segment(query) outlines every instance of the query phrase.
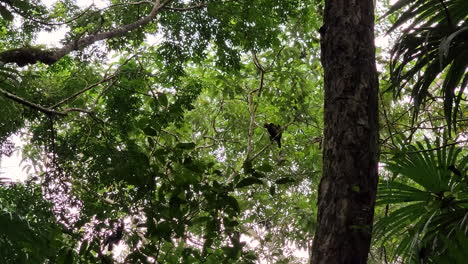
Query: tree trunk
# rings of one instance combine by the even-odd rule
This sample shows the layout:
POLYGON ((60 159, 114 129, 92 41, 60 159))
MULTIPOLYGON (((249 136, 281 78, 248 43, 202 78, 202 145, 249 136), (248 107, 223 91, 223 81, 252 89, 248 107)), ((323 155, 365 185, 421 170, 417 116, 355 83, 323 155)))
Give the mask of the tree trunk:
POLYGON ((322 50, 321 58, 325 73, 325 127, 323 175, 319 189, 317 228, 313 243, 311 263, 342 264, 366 264, 370 246, 375 199, 378 177, 378 80, 375 64, 374 27, 374 13, 373 0, 326 0, 324 24, 320 31, 322 36, 321 44, 322 50))

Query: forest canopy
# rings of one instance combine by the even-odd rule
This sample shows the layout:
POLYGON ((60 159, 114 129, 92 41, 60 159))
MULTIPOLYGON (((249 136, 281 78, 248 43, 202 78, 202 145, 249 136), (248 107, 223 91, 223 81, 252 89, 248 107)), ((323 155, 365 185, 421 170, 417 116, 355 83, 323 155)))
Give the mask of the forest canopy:
MULTIPOLYGON (((325 34, 332 34, 333 25, 325 25, 328 0, 177 0, 45 1, 0 1, 0 160, 20 152, 26 181, 19 181, 0 171, 0 262, 5 263, 307 263, 311 260, 313 239, 321 223, 317 221, 319 188, 331 140, 327 135, 325 86, 336 76, 325 75, 323 42, 325 34), (55 45, 44 44, 44 36, 56 38, 64 35, 55 45)), ((375 8, 376 61, 378 72, 378 114, 379 180, 373 228, 365 231, 373 234, 367 263, 462 263, 468 251, 467 223, 468 207, 467 145, 468 141, 467 86, 468 80, 468 4, 463 0, 399 1, 380 1, 375 8)), ((366 121, 358 118, 354 128, 370 129, 366 121)), ((362 188, 357 183, 347 191, 360 194, 362 188)), ((344 48, 348 37, 340 35, 344 48)), ((337 52, 336 58, 349 58, 337 52)), ((338 151, 349 147, 336 145, 338 151)))

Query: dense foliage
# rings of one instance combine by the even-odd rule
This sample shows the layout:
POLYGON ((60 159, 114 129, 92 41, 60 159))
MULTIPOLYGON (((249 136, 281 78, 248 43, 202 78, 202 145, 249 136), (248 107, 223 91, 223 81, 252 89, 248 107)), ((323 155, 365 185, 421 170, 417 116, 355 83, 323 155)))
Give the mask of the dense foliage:
MULTIPOLYGON (((305 263, 299 252, 310 250, 315 227, 317 188, 322 170, 323 80, 319 54, 322 1, 278 0, 105 1, 105 7, 77 5, 82 1, 60 0, 49 6, 37 1, 0 1, 0 154, 3 158, 12 152, 10 136, 19 134, 26 145, 22 148, 27 182, 0 184, 0 263, 260 263, 305 263), (41 45, 40 33, 67 31, 59 47, 41 45), (281 125, 281 148, 269 138, 265 123, 281 125)), ((418 262, 421 258, 430 263, 454 263, 466 257, 467 123, 466 25, 468 16, 465 0, 446 1, 446 8, 441 7, 442 1, 402 1, 390 9, 392 13, 381 20, 381 27, 393 30, 411 19, 415 21, 400 35, 389 62, 385 48, 380 51, 381 79, 380 139, 382 171, 371 260, 378 264, 390 258, 418 262)))

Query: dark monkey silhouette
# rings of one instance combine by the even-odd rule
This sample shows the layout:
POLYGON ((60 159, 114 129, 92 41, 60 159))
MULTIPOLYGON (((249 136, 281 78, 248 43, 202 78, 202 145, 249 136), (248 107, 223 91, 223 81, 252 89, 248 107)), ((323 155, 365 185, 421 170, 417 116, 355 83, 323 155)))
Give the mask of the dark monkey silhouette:
POLYGON ((279 148, 281 148, 281 139, 282 135, 281 126, 277 125, 276 125, 273 123, 265 123, 264 126, 265 129, 266 127, 270 137, 271 142, 272 141, 276 141, 278 145, 279 148))

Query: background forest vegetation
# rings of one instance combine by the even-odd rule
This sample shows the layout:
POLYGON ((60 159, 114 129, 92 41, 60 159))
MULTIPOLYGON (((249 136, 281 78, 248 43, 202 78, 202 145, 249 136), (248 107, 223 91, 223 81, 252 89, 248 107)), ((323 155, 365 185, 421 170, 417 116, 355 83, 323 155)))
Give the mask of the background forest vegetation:
MULTIPOLYGON (((308 263, 316 230, 318 187, 322 175, 324 122, 324 71, 321 64, 320 43, 323 21, 324 0, 161 0, 149 1, 115 0, 83 6, 72 0, 44 1, 0 1, 0 159, 21 150, 27 180, 18 183, 7 174, 0 174, 0 263, 308 263), (66 32, 58 47, 44 46, 38 36, 45 33, 66 32), (280 125, 281 147, 271 138, 264 124, 280 125), (10 139, 18 135, 24 144, 21 148, 10 139)), ((468 257, 468 114, 467 110, 468 58, 468 0, 400 0, 395 2, 377 1, 376 13, 377 67, 379 75, 379 183, 368 263, 464 263, 468 257)))

